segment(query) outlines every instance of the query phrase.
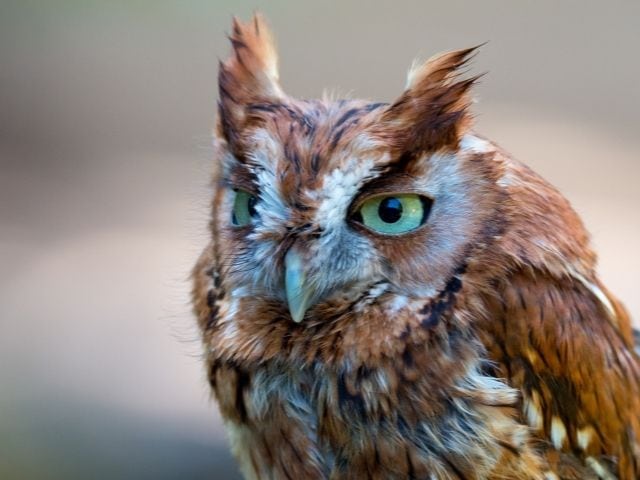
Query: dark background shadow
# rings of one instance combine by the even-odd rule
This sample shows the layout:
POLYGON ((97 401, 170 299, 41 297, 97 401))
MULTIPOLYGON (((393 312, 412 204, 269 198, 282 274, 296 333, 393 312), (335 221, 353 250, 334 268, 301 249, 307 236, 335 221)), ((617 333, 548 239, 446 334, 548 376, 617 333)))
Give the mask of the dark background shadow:
POLYGON ((15 425, 3 425, 3 447, 0 453, 0 470, 3 478, 16 478, 69 479, 73 478, 100 479, 207 479, 232 480, 241 478, 226 445, 214 438, 199 438, 186 429, 153 419, 143 419, 128 412, 105 408, 91 403, 79 403, 76 399, 62 403, 49 400, 44 404, 31 399, 28 406, 31 413, 30 418, 14 419, 15 425))

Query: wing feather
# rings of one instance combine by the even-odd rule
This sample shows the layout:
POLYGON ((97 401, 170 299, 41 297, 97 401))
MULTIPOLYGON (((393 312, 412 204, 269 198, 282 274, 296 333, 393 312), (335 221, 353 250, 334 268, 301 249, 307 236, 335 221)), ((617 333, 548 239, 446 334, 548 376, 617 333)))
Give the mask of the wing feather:
POLYGON ((522 393, 522 420, 530 425, 547 445, 550 461, 561 472, 563 467, 561 459, 569 453, 577 457, 592 469, 615 472, 620 479, 640 479, 640 360, 636 351, 638 347, 638 332, 632 333, 629 318, 621 305, 603 289, 597 289, 598 294, 606 295, 606 302, 587 285, 599 285, 599 281, 586 282, 570 277, 559 279, 540 272, 532 273, 523 271, 516 274, 498 286, 500 294, 488 299, 488 315, 481 328, 481 335, 492 359, 500 366, 501 373, 522 393), (612 320, 608 303, 612 306, 616 318, 612 320))

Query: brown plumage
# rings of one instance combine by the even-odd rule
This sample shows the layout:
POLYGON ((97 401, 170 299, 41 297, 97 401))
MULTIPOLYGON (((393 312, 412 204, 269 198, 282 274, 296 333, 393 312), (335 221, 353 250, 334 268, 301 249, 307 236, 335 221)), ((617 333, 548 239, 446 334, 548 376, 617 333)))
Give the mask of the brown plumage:
POLYGON ((258 15, 248 24, 233 21, 231 58, 221 64, 211 240, 194 268, 193 301, 204 343, 209 380, 227 426, 233 450, 247 479, 640 479, 640 366, 628 315, 598 279, 587 232, 567 201, 540 177, 471 130, 470 90, 476 78, 464 79, 458 73, 476 49, 467 49, 442 55, 411 71, 406 91, 391 105, 353 100, 294 100, 279 87, 275 49, 264 21, 258 15))

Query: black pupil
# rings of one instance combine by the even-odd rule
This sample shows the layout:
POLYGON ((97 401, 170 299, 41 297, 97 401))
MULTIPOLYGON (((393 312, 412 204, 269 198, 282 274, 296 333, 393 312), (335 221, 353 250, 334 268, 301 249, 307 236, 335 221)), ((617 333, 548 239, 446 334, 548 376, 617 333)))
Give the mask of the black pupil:
POLYGON ((383 200, 380 204, 378 210, 379 217, 386 223, 395 223, 401 218, 403 209, 401 201, 397 198, 393 197, 388 197, 383 200))
POLYGON ((255 207, 255 206, 257 202, 257 197, 253 195, 249 197, 247 206, 248 212, 251 217, 254 217, 257 213, 255 207))

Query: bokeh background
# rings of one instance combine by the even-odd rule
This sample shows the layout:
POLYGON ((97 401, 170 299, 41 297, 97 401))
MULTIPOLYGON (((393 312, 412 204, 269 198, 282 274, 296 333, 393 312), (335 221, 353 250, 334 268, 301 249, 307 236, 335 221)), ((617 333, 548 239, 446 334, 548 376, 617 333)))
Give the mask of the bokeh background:
POLYGON ((326 88, 354 96, 389 101, 401 91, 412 58, 489 41, 475 61, 474 71, 490 71, 477 90, 477 127, 548 178, 566 194, 587 223, 600 255, 600 272, 607 285, 623 299, 636 319, 640 319, 639 190, 640 60, 640 2, 535 1, 324 1, 106 1, 0 0, 0 478, 15 479, 236 479, 216 409, 209 399, 200 358, 200 347, 188 303, 188 272, 206 238, 210 135, 214 123, 217 59, 225 57, 231 15, 247 18, 255 8, 266 13, 280 43, 282 84, 292 95, 316 97, 326 88))

